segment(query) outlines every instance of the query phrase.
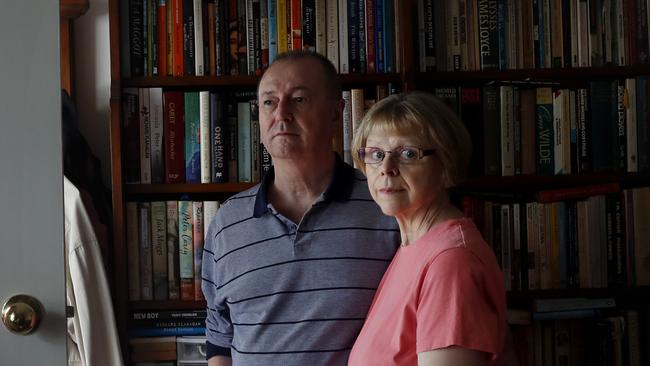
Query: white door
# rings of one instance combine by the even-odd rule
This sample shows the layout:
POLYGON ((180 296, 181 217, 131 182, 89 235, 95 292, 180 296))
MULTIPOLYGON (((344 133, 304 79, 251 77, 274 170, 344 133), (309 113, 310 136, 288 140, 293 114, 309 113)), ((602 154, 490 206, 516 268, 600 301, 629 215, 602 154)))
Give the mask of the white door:
MULTIPOLYGON (((50 0, 32 0, 26 1, 0 0, 0 13, 0 307, 13 294, 25 294, 33 296, 44 306, 44 312, 40 326, 30 335, 14 335, 0 322, 0 366, 66 365, 63 218, 60 66, 59 55, 59 2, 50 0)), ((18 304, 12 307, 12 314, 26 313, 24 305, 18 304)))

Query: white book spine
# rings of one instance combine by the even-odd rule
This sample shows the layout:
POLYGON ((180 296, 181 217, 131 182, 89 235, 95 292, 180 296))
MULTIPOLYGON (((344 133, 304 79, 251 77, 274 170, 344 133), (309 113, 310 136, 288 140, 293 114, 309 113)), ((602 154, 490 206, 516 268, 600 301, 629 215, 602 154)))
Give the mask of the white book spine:
POLYGON ((151 181, 154 183, 164 183, 164 171, 163 128, 164 123, 163 116, 163 101, 162 88, 151 88, 149 97, 150 103, 151 146, 151 181))
POLYGON ((316 52, 322 55, 327 55, 327 30, 326 26, 327 22, 326 7, 326 0, 315 0, 315 20, 316 42, 316 52))
POLYGON ((339 31, 338 8, 338 1, 331 0, 326 2, 326 7, 327 17, 326 22, 327 30, 326 28, 327 46, 327 57, 336 68, 338 72, 340 68, 339 61, 339 31))
POLYGON ((351 92, 348 90, 342 92, 342 97, 345 103, 344 108, 342 121, 343 125, 343 141, 344 161, 349 164, 353 166, 353 161, 351 153, 352 137, 352 125, 351 96, 351 92))
POLYGON ((564 173, 564 161, 563 138, 563 131, 562 126, 563 122, 564 105, 563 100, 564 90, 557 90, 553 92, 553 113, 554 157, 554 174, 559 175, 564 173))
POLYGON ((199 94, 199 120, 200 156, 201 178, 201 183, 211 183, 211 154, 210 131, 210 91, 201 91, 199 94))
POLYGON ((203 21, 202 10, 202 0, 193 0, 194 28, 194 37, 195 45, 194 49, 195 63, 195 76, 201 76, 205 75, 204 64, 204 57, 203 34, 203 26, 202 19, 203 21))
POLYGON ((204 239, 207 239, 208 232, 211 224, 215 217, 220 206, 220 201, 204 201, 203 204, 204 226, 204 239))
POLYGON ((340 49, 339 58, 339 73, 344 74, 349 74, 349 58, 348 51, 349 53, 348 42, 348 25, 347 4, 347 0, 338 0, 338 11, 339 15, 338 19, 339 33, 339 45, 340 49))

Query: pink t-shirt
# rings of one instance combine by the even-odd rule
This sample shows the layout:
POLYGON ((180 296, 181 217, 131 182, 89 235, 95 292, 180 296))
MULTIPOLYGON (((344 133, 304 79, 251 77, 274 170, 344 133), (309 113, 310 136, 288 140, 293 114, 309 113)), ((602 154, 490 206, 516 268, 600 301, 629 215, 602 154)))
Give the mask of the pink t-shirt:
POLYGON ((490 353, 493 361, 502 351, 506 328, 506 304, 503 275, 494 255, 471 220, 463 218, 450 220, 436 226, 421 238, 408 246, 400 247, 385 274, 374 297, 368 316, 351 352, 348 365, 417 365, 417 353, 454 346, 490 353))

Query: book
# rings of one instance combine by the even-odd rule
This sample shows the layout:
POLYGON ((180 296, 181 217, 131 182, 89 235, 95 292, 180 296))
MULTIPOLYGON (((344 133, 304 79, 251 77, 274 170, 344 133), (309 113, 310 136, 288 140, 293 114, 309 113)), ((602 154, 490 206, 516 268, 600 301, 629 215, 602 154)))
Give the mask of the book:
POLYGON ((151 238, 150 202, 139 202, 138 205, 139 250, 140 280, 140 288, 141 292, 140 296, 141 300, 153 300, 153 279, 151 238))
POLYGON ((592 196, 608 194, 620 192, 620 185, 617 183, 607 183, 605 184, 597 184, 578 187, 549 190, 540 191, 536 193, 536 201, 543 203, 581 199, 592 196))
POLYGON ((179 224, 178 215, 179 211, 178 206, 178 201, 172 200, 166 202, 166 217, 167 231, 166 235, 167 245, 167 270, 168 296, 169 300, 178 300, 180 297, 180 292, 179 253, 179 224))
POLYGON ((211 181, 214 183, 223 183, 228 181, 228 174, 226 152, 226 140, 227 136, 226 127, 227 123, 225 115, 224 104, 221 94, 212 92, 210 94, 210 128, 211 134, 209 142, 211 154, 210 160, 211 162, 211 181))
POLYGON ((141 297, 140 276, 140 271, 139 238, 139 230, 138 225, 139 219, 138 206, 137 202, 130 201, 126 203, 126 231, 127 253, 128 284, 129 292, 128 297, 130 301, 139 301, 141 297))
POLYGON ((139 96, 139 119, 140 129, 139 133, 140 139, 140 184, 147 184, 151 183, 151 134, 150 111, 149 107, 150 103, 149 96, 149 88, 138 88, 139 96))
POLYGON ((129 331, 129 335, 132 337, 150 337, 173 336, 203 335, 204 335, 206 331, 206 327, 205 326, 201 327, 174 327, 152 328, 134 328, 129 331))
POLYGON ((553 113, 553 96, 551 88, 544 87, 536 89, 536 132, 537 160, 536 170, 538 175, 553 175, 554 171, 554 147, 553 113))
POLYGON ((151 234, 152 256, 153 288, 153 296, 155 300, 166 300, 168 299, 167 248, 167 224, 166 220, 167 210, 165 201, 155 201, 150 203, 151 211, 151 234))
POLYGON ((201 174, 200 119, 200 111, 199 92, 184 92, 184 103, 185 145, 184 157, 185 165, 185 179, 187 183, 201 183, 201 174))
POLYGON ((585 309, 593 309, 612 308, 616 307, 616 300, 611 297, 604 298, 568 298, 546 299, 533 299, 533 311, 538 313, 563 311, 585 309))
POLYGON ((166 183, 185 183, 185 139, 184 106, 184 97, 182 92, 172 91, 163 91, 164 107, 163 113, 165 122, 163 135, 164 133, 165 179, 166 183))
POLYGON ((199 151, 200 173, 200 183, 208 183, 212 182, 212 170, 211 157, 212 153, 211 136, 211 118, 210 111, 211 107, 210 102, 210 91, 199 91, 199 132, 199 151))
POLYGON ((124 154, 131 157, 125 160, 125 183, 140 183, 140 131, 139 108, 139 96, 138 89, 134 88, 124 88, 122 94, 122 127, 124 138, 124 154))
POLYGON ((162 88, 150 88, 149 92, 150 104, 149 103, 150 111, 151 139, 151 183, 165 183, 164 158, 164 141, 163 137, 164 127, 163 104, 163 93, 162 88))
POLYGON ((192 201, 192 225, 193 231, 192 235, 193 247, 193 255, 194 259, 193 264, 194 276, 194 292, 193 297, 195 301, 204 300, 203 294, 201 288, 201 266, 203 253, 204 239, 203 201, 192 201))
POLYGON ((193 247, 193 206, 191 201, 182 200, 178 202, 179 232, 179 265, 180 287, 180 300, 194 300, 194 269, 193 258, 194 254, 193 247))

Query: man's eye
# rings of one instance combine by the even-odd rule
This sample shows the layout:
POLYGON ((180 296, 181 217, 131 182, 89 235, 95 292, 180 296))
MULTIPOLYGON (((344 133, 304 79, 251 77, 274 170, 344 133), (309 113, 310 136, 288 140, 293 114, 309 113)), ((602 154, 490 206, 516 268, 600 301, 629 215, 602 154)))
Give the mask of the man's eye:
POLYGON ((294 97, 293 100, 298 103, 300 103, 304 102, 305 98, 300 96, 298 97, 294 97))
POLYGON ((274 104, 275 103, 271 100, 265 100, 262 102, 264 106, 273 106, 274 104))

